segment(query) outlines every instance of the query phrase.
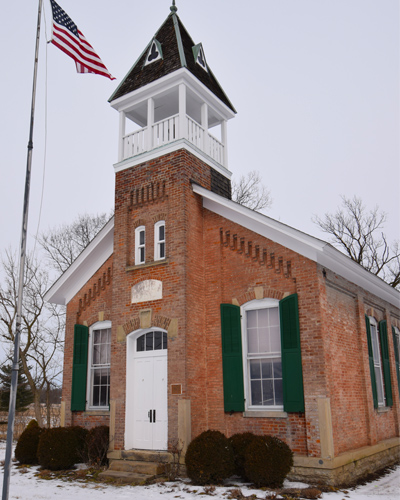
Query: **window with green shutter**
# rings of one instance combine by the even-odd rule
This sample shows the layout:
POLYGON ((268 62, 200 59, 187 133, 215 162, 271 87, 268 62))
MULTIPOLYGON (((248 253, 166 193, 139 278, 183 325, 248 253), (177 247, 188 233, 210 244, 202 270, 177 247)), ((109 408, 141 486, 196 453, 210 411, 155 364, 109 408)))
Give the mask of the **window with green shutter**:
POLYGON ((86 407, 86 394, 87 372, 88 342, 88 327, 76 324, 74 327, 73 365, 72 380, 71 411, 84 411, 86 407))
POLYGON ((301 351, 298 306, 298 297, 296 293, 281 300, 279 304, 281 334, 282 356, 283 399, 284 409, 287 412, 305 412, 301 351))
POLYGON ((224 395, 224 409, 226 412, 239 411, 244 411, 244 397, 243 374, 241 326, 240 317, 240 307, 230 304, 221 304, 220 308, 221 316, 222 350, 224 395))
MULTIPOLYGON (((366 316, 366 325, 370 371, 374 406, 375 408, 382 407, 389 403, 391 398, 391 388, 389 391, 389 400, 386 400, 385 396, 387 396, 384 383, 384 372, 383 365, 384 355, 387 359, 387 366, 386 370, 389 369, 388 362, 387 335, 380 333, 379 330, 386 330, 386 322, 381 322, 378 329, 378 324, 375 318, 366 316), (383 353, 382 348, 387 352, 383 353)), ((389 384, 390 382, 390 373, 389 375, 389 384)))
POLYGON ((297 298, 297 294, 280 301, 269 298, 251 301, 239 308, 230 304, 221 305, 224 389, 225 411, 262 410, 284 410, 290 412, 304 412, 304 397, 297 298))
POLYGON ((400 331, 397 327, 393 326, 392 325, 393 345, 394 345, 395 357, 396 370, 398 386, 399 394, 400 396, 400 369, 399 365, 400 357, 400 331))
POLYGON ((387 332, 387 323, 385 320, 379 322, 379 329, 380 339, 382 354, 382 360, 383 376, 385 393, 386 401, 386 406, 393 406, 393 402, 391 380, 390 371, 389 350, 387 332))

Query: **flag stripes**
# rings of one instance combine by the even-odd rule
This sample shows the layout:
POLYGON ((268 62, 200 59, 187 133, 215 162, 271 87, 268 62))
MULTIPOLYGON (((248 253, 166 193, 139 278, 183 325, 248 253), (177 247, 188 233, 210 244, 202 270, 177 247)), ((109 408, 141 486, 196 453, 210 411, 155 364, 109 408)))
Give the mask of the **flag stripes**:
POLYGON ((59 6, 54 0, 50 0, 53 13, 53 22, 52 43, 75 61, 76 67, 78 73, 93 73, 105 76, 111 79, 115 79, 110 73, 81 31, 77 27, 69 17, 59 6))

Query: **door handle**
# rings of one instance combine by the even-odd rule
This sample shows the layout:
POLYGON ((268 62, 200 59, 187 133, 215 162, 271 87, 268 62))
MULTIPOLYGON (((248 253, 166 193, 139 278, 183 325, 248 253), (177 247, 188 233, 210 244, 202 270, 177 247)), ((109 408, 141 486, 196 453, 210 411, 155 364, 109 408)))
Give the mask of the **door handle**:
POLYGON ((152 423, 152 410, 149 410, 148 415, 150 423, 152 423))
POLYGON ((156 421, 156 411, 157 410, 153 409, 153 423, 157 422, 156 421))

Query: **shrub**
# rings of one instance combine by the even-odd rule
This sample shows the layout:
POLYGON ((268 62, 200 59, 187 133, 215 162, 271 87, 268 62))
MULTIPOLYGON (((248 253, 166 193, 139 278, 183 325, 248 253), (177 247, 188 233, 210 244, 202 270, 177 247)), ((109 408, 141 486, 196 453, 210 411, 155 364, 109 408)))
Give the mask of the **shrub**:
POLYGON ((249 432, 235 434, 229 438, 233 450, 235 467, 235 474, 239 476, 244 479, 247 479, 245 471, 245 455, 248 445, 254 440, 255 436, 253 433, 249 432))
POLYGON ((34 427, 38 428, 39 427, 38 423, 36 419, 32 419, 32 421, 31 419, 27 425, 26 429, 30 429, 30 428, 34 427))
POLYGON ((88 431, 78 426, 72 427, 58 427, 45 430, 40 437, 38 449, 38 456, 39 464, 43 467, 50 470, 62 470, 70 468, 76 463, 81 461, 84 454, 85 439, 88 431))
POLYGON ((233 475, 235 470, 232 447, 228 439, 220 431, 208 430, 196 437, 189 445, 187 450, 185 459, 188 477, 196 484, 201 485, 221 483, 225 479, 233 475))
POLYGON ((108 461, 107 456, 109 445, 109 426, 98 426, 91 429, 88 433, 86 437, 86 444, 87 460, 90 464, 99 465, 107 465, 108 461))
POLYGON ((43 431, 43 429, 39 427, 36 420, 31 420, 26 428, 22 433, 17 443, 15 451, 15 456, 18 462, 22 464, 31 465, 38 463, 38 458, 37 454, 39 441, 41 435, 43 431))
POLYGON ((268 436, 256 436, 249 445, 245 453, 245 469, 246 477, 258 487, 268 487, 272 488, 281 487, 285 478, 289 472, 293 464, 293 454, 289 447, 282 441, 276 437, 268 436))

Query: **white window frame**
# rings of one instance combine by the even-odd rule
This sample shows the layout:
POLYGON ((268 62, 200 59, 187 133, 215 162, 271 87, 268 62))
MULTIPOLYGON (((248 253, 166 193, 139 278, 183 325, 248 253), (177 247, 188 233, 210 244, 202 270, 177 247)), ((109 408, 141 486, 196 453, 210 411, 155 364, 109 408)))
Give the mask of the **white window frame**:
POLYGON ((87 389, 86 393, 87 395, 87 410, 109 410, 109 388, 108 391, 108 404, 102 406, 93 404, 93 382, 94 372, 99 369, 108 370, 108 387, 110 387, 111 347, 111 321, 105 321, 101 322, 97 322, 89 328, 88 359, 87 389), (101 364, 93 365, 93 352, 94 348, 93 344, 94 340, 94 331, 105 330, 110 329, 110 350, 108 354, 108 362, 101 364))
POLYGON ((370 331, 373 356, 374 368, 376 385, 378 402, 378 407, 384 407, 386 403, 384 383, 383 380, 383 374, 382 363, 381 350, 378 323, 374 317, 369 317, 370 325, 370 331))
MULTIPOLYGON (((396 326, 394 326, 394 332, 397 339, 398 358, 400 361, 400 331, 398 327, 396 326)), ((396 347, 395 345, 394 348, 396 347)))
POLYGON ((166 231, 165 222, 166 221, 162 220, 157 222, 154 226, 154 261, 163 260, 166 258, 166 231), (162 226, 164 229, 164 239, 160 239, 159 231, 162 226), (161 249, 163 249, 163 254, 165 255, 162 255, 161 249))
POLYGON ((135 265, 137 265, 144 264, 146 259, 146 230, 145 226, 140 226, 135 229, 135 265), (144 234, 144 243, 140 243, 140 235, 142 231, 144 234))
MULTIPOLYGON (((396 326, 394 326, 394 334, 397 340, 398 360, 400 360, 400 329, 396 326)), ((396 347, 396 345, 394 345, 394 350, 396 347)))
POLYGON ((244 390, 245 394, 246 410, 255 411, 283 411, 283 387, 281 396, 282 400, 282 404, 266 405, 252 405, 251 402, 250 366, 250 360, 255 359, 275 359, 279 358, 282 363, 281 342, 281 334, 279 312, 279 300, 275 299, 267 298, 265 299, 256 299, 244 304, 241 308, 242 344, 244 379, 244 390), (269 352, 271 353, 258 355, 252 354, 248 354, 247 311, 266 309, 271 309, 276 307, 278 311, 279 339, 279 351, 269 352))

